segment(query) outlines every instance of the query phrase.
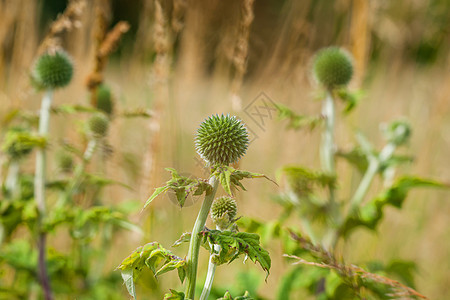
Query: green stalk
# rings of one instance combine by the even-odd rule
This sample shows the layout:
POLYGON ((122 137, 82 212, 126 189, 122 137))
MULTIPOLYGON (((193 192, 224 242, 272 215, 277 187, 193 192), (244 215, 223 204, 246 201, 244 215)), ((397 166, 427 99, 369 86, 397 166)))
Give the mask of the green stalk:
POLYGON ((5 183, 6 188, 10 194, 12 199, 16 199, 19 195, 18 183, 20 167, 19 162, 17 159, 11 159, 6 180, 5 183))
MULTIPOLYGON (((46 234, 42 229, 43 221, 46 215, 45 187, 46 169, 46 152, 45 148, 40 148, 37 150, 34 186, 34 194, 37 207, 39 213, 38 222, 38 272, 44 294, 45 300, 52 300, 53 298, 48 275, 46 263, 46 234)), ((52 90, 48 90, 44 95, 41 105, 39 124, 39 135, 43 137, 47 136, 49 131, 50 109, 52 101, 52 90)))
MULTIPOLYGON (((322 114, 325 119, 325 131, 323 132, 321 148, 321 161, 323 170, 330 175, 334 176, 336 172, 335 167, 335 145, 334 141, 335 119, 335 109, 334 100, 332 96, 331 91, 327 91, 326 98, 323 105, 322 114)), ((333 186, 329 186, 329 205, 331 212, 332 221, 336 224, 338 224, 340 219, 339 213, 338 206, 335 199, 335 189, 333 186)))
POLYGON ((186 260, 187 270, 186 283, 185 298, 194 300, 197 272, 199 251, 201 239, 200 240, 199 233, 204 229, 206 222, 207 218, 215 196, 219 183, 216 177, 212 176, 209 181, 209 183, 213 188, 212 192, 206 195, 201 208, 198 215, 192 231, 188 254, 186 260))
MULTIPOLYGON (((212 260, 214 255, 220 252, 220 245, 211 245, 212 251, 211 255, 210 255, 207 274, 205 282, 202 293, 200 297, 200 300, 207 300, 210 294, 211 289, 214 278, 215 272, 217 266, 212 260)), ((216 229, 220 230, 217 226, 216 229)))
POLYGON ((361 204, 367 192, 370 187, 372 182, 379 170, 381 164, 385 162, 390 158, 391 158, 397 146, 393 143, 388 143, 382 150, 379 155, 379 157, 374 157, 370 160, 369 165, 361 181, 350 202, 350 209, 349 214, 353 214, 361 204))

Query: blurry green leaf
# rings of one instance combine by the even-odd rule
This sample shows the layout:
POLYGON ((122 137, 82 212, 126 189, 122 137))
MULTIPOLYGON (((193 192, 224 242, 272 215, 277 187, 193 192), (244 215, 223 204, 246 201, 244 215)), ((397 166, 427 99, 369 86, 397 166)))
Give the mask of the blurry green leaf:
POLYGON ((315 116, 315 117, 300 115, 297 114, 289 108, 281 104, 277 104, 276 106, 278 110, 278 118, 281 120, 288 120, 287 128, 296 130, 306 128, 312 130, 320 124, 324 119, 320 116, 315 116))
POLYGON ((418 272, 417 271, 417 266, 415 262, 411 261, 408 261, 396 259, 391 261, 390 261, 388 265, 385 267, 385 271, 391 275, 397 277, 402 280, 405 284, 413 288, 415 287, 414 277, 414 273, 418 272))
POLYGON ((52 110, 53 113, 57 113, 72 114, 76 113, 85 112, 93 113, 98 112, 98 110, 92 107, 85 106, 79 105, 69 105, 65 104, 67 105, 61 105, 57 107, 53 107, 52 110))
POLYGON ((355 148, 350 151, 347 152, 339 151, 336 152, 336 156, 341 157, 348 161, 350 164, 354 165, 361 174, 363 174, 366 172, 369 163, 367 158, 364 154, 360 148, 355 148))
POLYGON ((344 113, 348 114, 349 113, 354 109, 361 99, 365 96, 365 92, 361 90, 354 91, 350 91, 346 88, 342 88, 338 90, 337 91, 337 96, 346 103, 346 106, 344 110, 344 113))
POLYGON ((164 299, 165 300, 185 300, 185 294, 182 292, 178 292, 172 289, 170 289, 170 293, 165 294, 164 299))
POLYGON ((230 291, 226 291, 223 297, 216 299, 219 300, 253 300, 255 299, 251 297, 248 291, 245 292, 243 296, 240 296, 233 298, 229 292, 230 291))
POLYGON ((359 213, 351 215, 345 221, 341 229, 343 236, 347 236, 353 229, 359 226, 363 226, 368 228, 374 230, 382 218, 383 216, 383 208, 387 205, 391 205, 400 209, 409 191, 414 188, 428 187, 439 188, 449 188, 449 185, 433 180, 410 176, 405 176, 400 178, 390 187, 381 193, 367 204, 360 208, 359 213))
POLYGON ((217 264, 230 263, 236 259, 239 255, 243 254, 254 262, 258 262, 266 273, 266 279, 269 274, 269 270, 271 266, 271 260, 268 252, 260 246, 260 238, 258 234, 241 232, 235 233, 230 231, 208 230, 201 232, 208 242, 212 244, 220 245, 221 249, 218 255, 216 262, 217 264))

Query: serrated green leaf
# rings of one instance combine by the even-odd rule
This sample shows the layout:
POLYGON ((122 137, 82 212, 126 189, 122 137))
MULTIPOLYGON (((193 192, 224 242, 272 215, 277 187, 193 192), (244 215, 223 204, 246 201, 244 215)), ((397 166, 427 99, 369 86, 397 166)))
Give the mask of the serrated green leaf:
POLYGON ((169 188, 168 186, 164 186, 162 187, 156 188, 154 192, 148 199, 144 205, 143 209, 144 209, 159 195, 164 192, 168 190, 169 188))
POLYGON ((383 210, 385 206, 390 205, 400 209, 409 191, 414 188, 426 187, 441 188, 450 188, 450 185, 433 180, 410 176, 405 176, 398 179, 392 186, 380 193, 380 194, 365 205, 355 214, 349 216, 342 226, 342 234, 346 236, 355 228, 359 226, 363 226, 368 228, 374 230, 381 220, 383 216, 383 210))
POLYGON ((296 113, 286 106, 279 104, 276 105, 278 112, 278 120, 288 120, 287 128, 297 130, 305 128, 312 130, 316 128, 323 120, 323 118, 319 116, 312 116, 314 117, 308 116, 300 115, 296 113))
POLYGON ((269 270, 271 266, 271 260, 268 252, 260 246, 260 238, 258 234, 241 232, 235 233, 230 231, 208 230, 200 233, 205 237, 209 243, 219 245, 221 250, 218 255, 216 262, 219 264, 230 263, 241 255, 243 254, 254 262, 258 262, 264 271, 266 271, 266 279, 269 274, 269 270))
POLYGON ((170 289, 170 293, 165 294, 164 299, 165 300, 185 300, 185 294, 182 292, 178 292, 172 289, 170 289))
POLYGON ((127 269, 121 271, 121 275, 124 282, 129 293, 135 300, 137 299, 134 281, 133 274, 133 269, 127 269))

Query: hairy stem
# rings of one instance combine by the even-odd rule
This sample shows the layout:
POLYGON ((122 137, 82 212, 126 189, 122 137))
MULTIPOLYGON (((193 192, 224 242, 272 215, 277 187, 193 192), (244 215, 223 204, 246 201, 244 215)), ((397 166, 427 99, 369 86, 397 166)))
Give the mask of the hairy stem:
POLYGON ((213 191, 205 196, 205 198, 203 202, 192 231, 191 239, 189 247, 189 251, 186 259, 187 269, 186 283, 185 298, 193 300, 195 295, 195 289, 197 273, 199 251, 201 239, 200 240, 199 234, 204 228, 208 215, 216 193, 219 182, 215 176, 212 176, 209 181, 209 184, 213 187, 213 191))
MULTIPOLYGON (((330 175, 334 176, 336 172, 335 167, 335 145, 334 141, 335 119, 335 109, 334 100, 330 91, 327 91, 327 95, 323 105, 322 114, 324 116, 326 124, 325 125, 325 131, 323 132, 321 148, 321 161, 323 170, 330 175)), ((329 204, 331 217, 334 224, 338 224, 340 216, 339 213, 338 206, 335 199, 335 190, 334 186, 329 185, 329 204)))
MULTIPOLYGON (((200 295, 200 300, 207 300, 209 296, 214 278, 215 272, 217 266, 213 261, 213 259, 214 255, 220 252, 220 245, 211 245, 212 247, 212 251, 210 256, 207 274, 205 282, 201 296, 200 295)), ((215 228, 218 229, 220 228, 215 228)))
MULTIPOLYGON (((38 223, 38 272, 45 299, 49 300, 53 299, 46 263, 46 234, 42 229, 42 224, 46 214, 45 189, 46 167, 46 148, 40 148, 37 150, 35 175, 34 186, 34 194, 39 214, 38 223)), ((48 90, 42 99, 39 122, 39 135, 44 137, 48 135, 49 130, 50 110, 52 99, 52 91, 48 90)))

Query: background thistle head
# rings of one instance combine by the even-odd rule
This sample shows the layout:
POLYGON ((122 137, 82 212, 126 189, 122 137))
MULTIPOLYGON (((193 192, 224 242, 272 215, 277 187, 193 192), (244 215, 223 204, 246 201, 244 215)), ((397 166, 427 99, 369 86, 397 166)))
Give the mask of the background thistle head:
POLYGON ((332 89, 339 86, 346 86, 350 81, 353 74, 353 64, 350 55, 345 51, 337 47, 329 47, 321 50, 314 57, 313 69, 314 75, 318 82, 328 89, 332 89))
POLYGON ((197 152, 205 161, 211 165, 221 164, 222 165, 228 165, 237 161, 245 154, 248 147, 249 141, 248 132, 243 123, 234 116, 224 115, 214 115, 209 117, 200 124, 195 141, 197 152))
POLYGON ((72 78, 73 74, 73 64, 71 59, 65 51, 58 50, 54 53, 46 53, 40 56, 35 63, 32 73, 32 78, 33 82, 40 88, 45 89, 54 89, 58 88, 63 87, 69 84, 72 78))
POLYGON ((88 121, 88 127, 90 131, 95 138, 98 138, 105 137, 107 133, 109 126, 109 120, 104 113, 95 113, 88 121))
POLYGON ((211 216, 216 226, 223 230, 229 227, 235 218, 237 213, 237 206, 236 201, 232 198, 228 196, 224 196, 215 199, 212 205, 211 210, 211 216))
POLYGON ((111 90, 108 85, 104 84, 100 84, 94 91, 95 95, 95 100, 96 108, 110 116, 113 112, 114 108, 114 104, 112 98, 111 90))

